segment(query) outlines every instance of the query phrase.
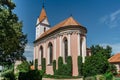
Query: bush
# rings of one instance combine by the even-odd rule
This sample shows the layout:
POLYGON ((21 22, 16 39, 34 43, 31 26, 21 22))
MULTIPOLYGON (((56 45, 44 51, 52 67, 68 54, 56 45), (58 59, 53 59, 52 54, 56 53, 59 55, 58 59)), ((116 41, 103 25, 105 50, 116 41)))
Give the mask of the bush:
POLYGON ((67 58, 67 66, 68 76, 72 76, 72 58, 73 57, 69 56, 67 58))
POLYGON ((42 67, 43 73, 46 73, 46 59, 44 58, 42 58, 42 67))
POLYGON ((61 69, 63 64, 63 59, 64 58, 60 57, 58 59, 58 69, 61 69))
POLYGON ((110 72, 105 74, 106 80, 112 80, 113 78, 113 74, 110 72))
POLYGON ((82 56, 78 56, 78 68, 79 76, 82 76, 82 67, 83 65, 82 60, 82 56))
POLYGON ((55 75, 56 67, 56 60, 53 60, 53 69, 55 75))
POLYGON ((15 76, 13 71, 10 71, 8 72, 4 74, 3 73, 3 77, 5 77, 5 79, 10 80, 15 80, 15 76))
POLYGON ((64 58, 60 57, 58 59, 58 70, 55 71, 55 75, 62 75, 63 73, 63 59, 64 58))
POLYGON ((39 69, 38 68, 38 59, 35 59, 35 70, 39 69))
POLYGON ((42 75, 41 71, 37 70, 31 70, 25 73, 26 72, 20 72, 19 75, 18 80, 42 80, 42 75))
POLYGON ((18 80, 26 80, 26 76, 27 78, 26 72, 19 72, 18 80))
POLYGON ((63 58, 61 57, 58 58, 58 70, 55 71, 55 75, 68 76, 72 76, 72 58, 73 57, 69 56, 67 58, 67 64, 63 64, 63 58))

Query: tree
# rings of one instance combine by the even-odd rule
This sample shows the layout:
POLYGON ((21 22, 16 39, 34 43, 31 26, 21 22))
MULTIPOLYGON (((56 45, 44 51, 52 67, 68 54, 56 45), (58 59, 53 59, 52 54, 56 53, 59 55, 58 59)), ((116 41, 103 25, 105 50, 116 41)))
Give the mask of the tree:
POLYGON ((98 54, 87 57, 84 64, 83 65, 83 75, 86 76, 93 76, 97 74, 103 74, 107 71, 109 67, 109 63, 105 56, 103 56, 103 54, 98 53, 98 54))
POLYGON ((106 48, 101 47, 103 46, 96 45, 91 47, 91 51, 92 55, 88 57, 86 57, 85 63, 83 65, 83 75, 86 76, 92 76, 98 74, 103 74, 107 72, 114 71, 115 73, 115 69, 113 65, 112 67, 108 61, 108 58, 110 58, 112 50, 113 49, 109 46, 106 46, 106 48))
POLYGON ((25 57, 23 55, 25 46, 27 42, 26 36, 27 38, 27 36, 23 34, 22 29, 22 22, 20 21, 19 20, 16 14, 11 11, 15 8, 15 4, 11 1, 13 0, 0 0, 0 64, 9 65, 15 61, 15 60, 20 59, 25 59, 25 57))
POLYGON ((111 56, 112 48, 110 46, 106 46, 106 48, 101 47, 103 46, 96 45, 92 45, 91 48, 92 55, 94 55, 98 53, 103 54, 108 60, 111 56))

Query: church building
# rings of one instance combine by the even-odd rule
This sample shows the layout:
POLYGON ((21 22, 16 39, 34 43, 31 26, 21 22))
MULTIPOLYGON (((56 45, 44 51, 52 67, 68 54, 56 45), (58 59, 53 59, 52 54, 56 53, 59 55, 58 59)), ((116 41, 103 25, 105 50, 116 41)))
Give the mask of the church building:
POLYGON ((44 8, 43 6, 40 15, 37 20, 36 29, 36 38, 34 42, 34 60, 37 59, 38 61, 38 68, 41 69, 41 62, 42 58, 45 58, 46 60, 46 74, 53 74, 53 64, 52 66, 53 60, 56 60, 56 65, 58 69, 58 59, 60 56, 63 57, 63 62, 66 63, 66 60, 67 56, 71 56, 72 58, 72 65, 73 71, 72 75, 75 76, 79 75, 78 74, 78 64, 77 60, 78 56, 82 56, 83 62, 85 61, 85 57, 90 55, 90 50, 87 48, 86 43, 86 39, 87 29, 79 23, 71 16, 52 27, 51 28, 50 24, 48 20, 48 17, 44 8))

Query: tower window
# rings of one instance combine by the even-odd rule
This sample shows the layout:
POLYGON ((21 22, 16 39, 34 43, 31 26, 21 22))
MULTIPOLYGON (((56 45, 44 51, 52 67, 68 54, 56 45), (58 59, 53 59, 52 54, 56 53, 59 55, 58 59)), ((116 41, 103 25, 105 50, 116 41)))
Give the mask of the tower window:
POLYGON ((66 62, 67 61, 68 51, 68 43, 67 38, 64 38, 63 42, 64 54, 64 61, 66 62))
POLYGON ((44 33, 46 31, 46 27, 44 27, 44 33))
POLYGON ((49 54, 48 58, 49 56, 48 60, 49 58, 49 64, 52 64, 53 58, 53 46, 51 42, 48 44, 48 48, 49 52, 48 54, 49 54))
POLYGON ((80 54, 82 57, 82 50, 83 42, 83 38, 80 38, 80 54))
POLYGON ((41 45, 40 50, 40 61, 42 64, 43 52, 43 47, 41 45))

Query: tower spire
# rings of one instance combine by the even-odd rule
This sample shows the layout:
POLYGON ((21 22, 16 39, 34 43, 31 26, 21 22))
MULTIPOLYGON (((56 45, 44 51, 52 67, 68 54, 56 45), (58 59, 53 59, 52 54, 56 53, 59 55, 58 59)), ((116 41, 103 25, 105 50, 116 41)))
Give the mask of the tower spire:
POLYGON ((39 22, 40 22, 46 18, 47 18, 46 12, 44 8, 44 7, 43 5, 42 10, 39 17, 39 22))

